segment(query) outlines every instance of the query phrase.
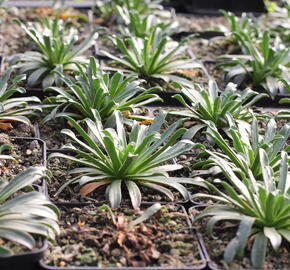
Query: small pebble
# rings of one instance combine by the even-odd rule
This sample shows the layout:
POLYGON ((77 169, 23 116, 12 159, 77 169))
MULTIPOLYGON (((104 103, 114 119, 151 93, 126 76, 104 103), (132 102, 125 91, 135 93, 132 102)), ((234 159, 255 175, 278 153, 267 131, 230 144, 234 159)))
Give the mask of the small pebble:
POLYGON ((185 155, 180 155, 179 158, 181 160, 187 160, 187 156, 185 155))
POLYGON ((37 140, 35 140, 31 142, 29 148, 31 149, 29 150, 39 149, 40 148, 39 144, 37 140))
POLYGON ((173 225, 174 226, 178 224, 174 221, 172 220, 168 222, 169 225, 173 225))
POLYGON ((178 249, 171 249, 170 252, 171 255, 176 257, 179 256, 180 252, 178 249))
POLYGON ((116 256, 117 257, 121 255, 121 253, 120 249, 116 248, 112 250, 111 253, 112 256, 116 256))

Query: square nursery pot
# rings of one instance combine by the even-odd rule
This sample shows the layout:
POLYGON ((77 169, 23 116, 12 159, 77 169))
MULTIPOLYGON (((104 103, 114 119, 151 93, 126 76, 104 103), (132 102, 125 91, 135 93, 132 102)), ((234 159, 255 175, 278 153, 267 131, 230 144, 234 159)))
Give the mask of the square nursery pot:
MULTIPOLYGON (((225 36, 224 32, 220 31, 208 30, 206 31, 181 31, 173 34, 172 37, 173 39, 178 41, 189 36, 190 35, 195 35, 196 38, 206 39, 209 40, 216 37, 223 37, 225 36)), ((185 15, 188 17, 192 17, 192 20, 194 20, 194 16, 189 15, 185 15)))
MULTIPOLYGON (((0 57, 0 72, 2 72, 3 58, 1 54, 0 57)), ((0 49, 1 47, 1 41, 0 43, 0 49)), ((1 32, 1 27, 0 30, 1 32)))
MULTIPOLYGON (((23 252, 8 256, 0 255, 0 270, 39 270, 39 261, 43 256, 44 252, 47 247, 47 241, 40 238, 38 240, 39 248, 32 251, 23 252)), ((39 139, 26 137, 14 137, 15 142, 20 144, 25 141, 31 142, 35 140, 39 143, 42 152, 43 166, 46 166, 46 147, 45 142, 39 139)), ((37 184, 32 184, 36 191, 44 193, 46 182, 45 180, 41 183, 37 184)))
POLYGON ((253 105, 257 107, 268 108, 272 108, 285 109, 289 109, 290 107, 290 105, 286 103, 282 104, 279 103, 281 99, 286 98, 290 98, 290 95, 282 94, 276 94, 274 98, 268 97, 264 97, 266 98, 261 99, 253 105))
MULTIPOLYGON (((261 107, 269 108, 289 109, 290 107, 290 105, 287 103, 281 104, 279 103, 281 99, 288 98, 288 99, 290 98, 290 94, 284 93, 278 93, 272 97, 270 96, 264 98, 259 100, 254 106, 261 107)), ((255 89, 257 92, 266 93, 269 95, 267 90, 261 86, 255 88, 255 89)))
POLYGON ((32 251, 24 252, 8 256, 2 256, 0 254, 0 269, 3 270, 40 270, 39 262, 42 258, 44 254, 44 252, 47 247, 47 241, 45 240, 39 239, 40 248, 32 251))
POLYGON ((182 92, 178 91, 169 91, 163 90, 165 91, 157 90, 153 92, 153 93, 158 95, 163 101, 164 102, 159 101, 153 102, 149 104, 145 105, 148 107, 153 107, 157 106, 164 107, 184 107, 177 99, 173 98, 174 95, 179 94, 183 97, 186 102, 190 105, 190 104, 185 96, 182 92))
MULTIPOLYGON (((222 248, 224 249, 231 239, 225 240, 224 236, 231 235, 232 232, 234 238, 238 225, 234 229, 234 234, 231 230, 233 224, 227 223, 227 226, 215 234, 218 235, 218 239, 207 239, 207 245, 204 237, 207 232, 202 233, 200 229, 197 228, 197 235, 199 238, 201 247, 204 253, 205 258, 208 263, 208 269, 217 270, 224 270, 235 269, 244 270, 253 269, 250 263, 250 252, 242 258, 238 260, 234 261, 233 265, 229 265, 228 267, 224 266, 221 261, 223 256, 222 255, 214 256, 211 252, 213 247, 214 249, 222 248), (220 236, 221 231, 225 235, 221 237, 220 236)), ((265 266, 261 269, 267 270, 290 269, 289 254, 290 246, 286 243, 282 252, 282 246, 276 254, 272 249, 272 247, 268 246, 268 253, 265 262, 265 266), (269 250, 272 250, 271 254, 269 254, 269 250)), ((195 216, 210 205, 203 204, 205 205, 197 205, 189 208, 188 213, 192 220, 194 220, 195 216)), ((200 227, 204 228, 205 224, 201 224, 200 227)), ((197 227, 194 223, 193 226, 195 229, 197 227)), ((232 236, 228 237, 231 238, 232 236)))
POLYGON ((48 92, 46 93, 44 92, 42 88, 26 88, 26 93, 22 94, 22 93, 15 92, 12 96, 13 98, 18 97, 16 98, 25 97, 30 97, 34 96, 40 98, 38 99, 42 100, 47 96, 48 92))
MULTIPOLYGON (((92 254, 98 254, 96 256, 102 256, 102 260, 106 261, 105 256, 107 256, 107 260, 115 256, 115 253, 110 253, 110 250, 118 249, 119 253, 118 258, 124 259, 126 254, 133 254, 141 260, 140 254, 148 250, 148 245, 144 239, 150 240, 155 239, 160 240, 160 234, 156 235, 161 231, 155 228, 154 222, 145 226, 140 226, 138 229, 138 235, 142 235, 143 230, 140 232, 140 227, 145 228, 148 233, 145 238, 142 238, 141 245, 142 249, 133 248, 132 242, 124 242, 126 246, 125 248, 118 246, 115 233, 114 232, 114 225, 108 226, 109 222, 113 224, 110 218, 103 219, 103 217, 98 215, 86 217, 85 213, 92 215, 95 208, 103 204, 89 204, 91 205, 83 204, 82 206, 79 204, 68 204, 58 203, 56 204, 60 209, 62 211, 66 211, 67 213, 61 217, 67 221, 61 222, 61 227, 66 226, 66 236, 70 241, 66 248, 64 244, 62 247, 58 246, 49 247, 52 252, 61 249, 64 254, 71 254, 70 252, 66 253, 65 252, 68 247, 75 246, 75 243, 82 244, 88 241, 85 247, 84 245, 83 247, 85 251, 90 245, 90 241, 96 241, 91 244, 92 249, 98 240, 99 248, 92 254), (107 255, 104 255, 105 245, 102 248, 103 243, 103 239, 107 241, 107 255), (78 233, 84 230, 83 233, 92 231, 90 230, 95 230, 95 235, 94 233, 82 235, 78 233), (127 249, 129 244, 131 253, 125 253, 126 247, 127 249), (79 226, 85 226, 86 222, 91 224, 83 229, 79 226), (103 252, 103 255, 99 255, 98 251, 103 252), (79 234, 79 239, 77 239, 77 234, 79 234), (114 242, 110 242, 110 237, 114 242), (79 223, 83 221, 83 225, 79 223), (85 236, 85 240, 81 238, 85 236), (152 234, 149 234, 150 229, 152 234), (154 230, 155 237, 153 234, 154 230)), ((81 264, 78 261, 75 266, 71 263, 67 266, 64 265, 68 263, 62 263, 62 266, 52 266, 45 263, 48 259, 44 258, 40 263, 42 269, 55 270, 102 270, 100 269, 115 270, 119 269, 126 270, 161 270, 165 269, 176 270, 204 269, 206 266, 206 261, 199 243, 199 241, 192 228, 191 223, 183 206, 176 204, 166 204, 170 213, 170 209, 174 210, 172 215, 175 217, 179 215, 184 219, 185 225, 184 230, 176 227, 176 236, 179 235, 180 239, 186 239, 187 247, 186 244, 180 248, 184 250, 186 246, 188 250, 184 258, 192 258, 191 266, 164 267, 152 266, 154 267, 140 266, 121 266, 120 261, 113 261, 116 263, 120 262, 118 266, 104 267, 106 266, 99 267, 93 265, 98 262, 96 260, 90 263, 90 266, 77 266, 81 264), (187 243, 196 243, 194 246, 187 243), (197 250, 192 251, 193 247, 197 250)), ((131 207, 126 208, 115 215, 118 217, 120 213, 125 213, 129 215, 133 214, 131 207)), ((168 239, 169 239, 166 235, 172 235, 172 232, 168 231, 168 223, 163 223, 165 229, 169 232, 162 235, 168 239)), ((55 260, 55 265, 60 264, 59 259, 64 258, 62 254, 58 254, 59 258, 54 256, 55 260)), ((169 246, 166 256, 160 254, 166 258, 170 259, 173 255, 168 251, 171 251, 171 246, 169 246)), ((141 205, 141 208, 147 208, 153 204, 150 203, 141 205)), ((173 226, 179 224, 172 219, 166 222, 172 222, 173 226)), ((62 237, 56 241, 66 241, 64 235, 62 233, 62 237)), ((75 254, 79 254, 80 248, 77 247, 75 254)), ((159 214, 160 219, 163 217, 165 221, 165 216, 159 214)), ((82 258, 74 256, 73 260, 77 260, 77 258, 82 258)), ((137 262, 136 257, 133 257, 133 261, 137 262)), ((125 236, 129 233, 125 229, 125 236)), ((150 247, 154 247, 154 243, 151 243, 150 247)), ((128 241, 129 237, 125 240, 128 241)), ((126 265, 128 263, 122 263, 126 265)))

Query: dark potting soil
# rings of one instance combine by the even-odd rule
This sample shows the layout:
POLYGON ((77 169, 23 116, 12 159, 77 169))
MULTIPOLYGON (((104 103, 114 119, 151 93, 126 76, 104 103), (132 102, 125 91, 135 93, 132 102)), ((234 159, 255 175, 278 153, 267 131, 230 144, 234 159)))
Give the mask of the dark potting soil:
POLYGON ((130 228, 128 226, 128 222, 138 217, 137 213, 132 210, 127 208, 123 208, 119 210, 112 210, 117 222, 115 226, 110 215, 108 212, 98 210, 98 207, 91 205, 81 208, 76 208, 60 207, 62 213, 62 217, 60 222, 61 232, 60 236, 56 239, 56 244, 51 244, 46 252, 44 262, 47 264, 57 266, 93 266, 106 267, 113 266, 118 267, 127 266, 144 267, 148 266, 179 267, 191 267, 195 265, 199 265, 202 261, 198 251, 198 246, 187 222, 187 215, 181 211, 179 207, 174 205, 164 205, 162 209, 156 214, 145 222, 130 228))
MULTIPOLYGON (((233 270, 252 269, 250 258, 251 248, 253 244, 253 239, 250 239, 246 247, 244 256, 242 258, 238 258, 230 265, 226 265, 223 261, 223 253, 230 240, 235 237, 238 226, 238 224, 229 221, 227 222, 218 222, 214 228, 214 236, 217 238, 210 238, 206 230, 206 224, 209 219, 205 219, 193 224, 193 227, 198 230, 199 233, 201 233, 205 246, 210 257, 213 262, 214 267, 219 268, 223 268, 233 270)), ((290 244, 283 240, 282 244, 277 253, 273 249, 268 242, 268 247, 267 252, 266 259, 262 269, 266 270, 274 269, 285 270, 290 268, 289 254, 290 250, 290 244)), ((201 209, 191 208, 190 215, 195 216, 200 213, 201 209)))
MULTIPOLYGON (((39 134, 41 139, 45 141, 48 149, 53 150, 61 149, 61 147, 70 142, 70 138, 69 138, 61 133, 61 130, 66 128, 71 129, 74 131, 76 131, 66 123, 68 122, 63 118, 57 118, 49 121, 45 123, 41 121, 48 114, 44 113, 34 122, 36 122, 39 128, 39 134)), ((150 108, 146 108, 142 107, 143 108, 136 108, 131 111, 127 111, 123 112, 124 117, 128 118, 128 119, 140 116, 141 117, 145 116, 148 117, 152 117, 152 115, 150 111, 150 108)), ((73 113, 73 110, 69 111, 73 113)))
POLYGON ((220 88, 220 90, 224 89, 225 84, 223 80, 224 74, 224 70, 222 68, 218 67, 216 67, 216 63, 212 62, 213 63, 205 62, 204 65, 207 70, 212 78, 214 78, 214 79, 220 88))
MULTIPOLYGON (((195 171, 192 167, 195 163, 203 160, 207 160, 207 158, 198 158, 195 156, 203 150, 197 149, 193 149, 193 151, 186 153, 177 157, 176 160, 177 164, 179 164, 183 166, 182 170, 177 171, 177 176, 181 177, 199 177, 205 180, 205 181, 212 182, 216 177, 210 176, 212 175, 207 175, 199 174, 198 171, 203 169, 201 168, 196 168, 194 176, 191 174, 195 171)), ((216 203, 212 200, 204 197, 197 198, 193 198, 193 195, 197 193, 209 194, 208 190, 200 186, 196 185, 185 185, 190 195, 190 200, 195 204, 207 204, 212 205, 210 204, 216 203)), ((208 149, 214 149, 219 151, 220 150, 215 148, 216 146, 208 144, 210 145, 208 149)), ((219 174, 218 178, 223 178, 223 176, 219 174)), ((197 136, 199 135, 198 133, 197 136)))
POLYGON ((35 166, 43 166, 44 164, 43 155, 41 146, 37 140, 32 140, 27 141, 23 140, 18 140, 11 138, 6 134, 0 132, 0 145, 4 144, 8 144, 12 145, 12 150, 6 151, 1 154, 10 155, 15 159, 15 161, 7 160, 1 160, 0 178, 4 179, 8 179, 15 176, 20 172, 30 167, 35 166))
POLYGON ((212 60, 217 60, 217 56, 218 57, 225 54, 232 54, 237 52, 237 49, 235 45, 231 43, 231 41, 226 38, 223 37, 215 40, 210 40, 199 38, 193 38, 188 44, 190 48, 196 57, 197 58, 203 60, 201 61, 212 60))
POLYGON ((69 128, 66 123, 66 120, 61 118, 56 118, 58 119, 47 121, 49 122, 43 123, 42 120, 46 115, 45 113, 38 118, 37 124, 38 122, 39 132, 40 138, 45 141, 48 149, 60 149, 66 142, 66 138, 62 133, 61 135, 61 130, 65 128, 69 128))
POLYGON ((195 16, 191 15, 177 14, 176 17, 177 22, 180 24, 180 29, 182 29, 182 31, 220 31, 225 28, 227 24, 226 19, 222 16, 195 16))
POLYGON ((11 124, 11 128, 7 131, 2 131, 8 134, 9 136, 14 137, 34 137, 35 135, 35 127, 32 123, 28 124, 23 123, 19 122, 13 122, 9 124, 11 124))
POLYGON ((101 54, 103 54, 99 52, 102 51, 100 50, 108 52, 116 56, 120 56, 121 54, 117 47, 113 44, 111 40, 107 37, 103 35, 101 35, 96 41, 96 45, 95 50, 96 48, 96 53, 101 54))

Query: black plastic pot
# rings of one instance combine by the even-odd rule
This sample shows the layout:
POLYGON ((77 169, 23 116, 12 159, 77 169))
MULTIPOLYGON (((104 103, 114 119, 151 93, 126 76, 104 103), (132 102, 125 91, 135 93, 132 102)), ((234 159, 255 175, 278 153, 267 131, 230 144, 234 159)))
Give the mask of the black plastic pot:
MULTIPOLYGON (((216 265, 220 262, 212 260, 209 252, 207 247, 208 246, 212 247, 212 243, 210 242, 207 243, 207 246, 205 244, 203 238, 201 234, 197 232, 197 234, 199 238, 200 244, 207 262, 207 269, 216 270, 224 270, 233 269, 228 267, 226 268, 224 268, 220 265, 216 265)), ((192 216, 191 210, 193 209, 197 209, 198 211, 202 211, 207 207, 211 205, 204 204, 203 205, 195 206, 191 207, 189 210, 189 214, 191 218, 192 222, 193 221, 195 216, 193 214, 192 216)), ((244 268, 241 266, 237 269, 244 270, 253 269, 255 268, 244 268)), ((235 268, 236 270, 236 267, 232 267, 235 268)))
MULTIPOLYGON (((40 270, 39 262, 42 258, 47 247, 47 241, 39 237, 38 241, 40 248, 32 251, 29 251, 7 256, 0 255, 0 270, 40 270)), ((45 142, 37 138, 27 137, 12 137, 16 142, 14 143, 20 144, 24 141, 33 141, 37 140, 41 147, 42 151, 43 166, 46 166, 46 146, 45 142)), ((46 194, 45 193, 46 181, 42 181, 42 184, 32 184, 36 191, 46 194)))
POLYGON ((219 10, 222 9, 238 13, 246 12, 261 13, 267 12, 263 0, 246 0, 242 1, 228 0, 206 0, 202 1, 198 0, 171 0, 170 5, 174 6, 178 12, 185 12, 195 14, 211 15, 215 15, 219 14, 219 10))
MULTIPOLYGON (((202 237, 200 233, 197 231, 196 230, 197 237, 198 235, 199 243, 200 245, 204 256, 205 256, 207 263, 207 265, 209 269, 218 270, 223 270, 221 269, 215 268, 214 269, 213 264, 210 258, 207 250, 202 237)), ((188 209, 188 213, 192 222, 194 219, 194 215, 192 215, 191 210, 193 209, 197 209, 198 211, 202 211, 204 209, 209 205, 205 204, 199 204, 201 205, 196 205, 191 207, 188 209)))
MULTIPOLYGON (((0 269, 7 270, 38 270, 40 269, 39 264, 39 260, 41 260, 47 247, 47 241, 40 238, 39 242, 41 246, 39 249, 33 251, 18 253, 13 255, 7 256, 1 256, 0 254, 0 269)), ((41 140, 34 138, 16 137, 15 139, 19 142, 21 142, 21 140, 37 140, 41 142, 43 154, 44 165, 46 166, 46 152, 45 143, 41 140)), ((40 192, 44 194, 45 194, 45 187, 46 183, 44 180, 40 185, 34 184, 32 185, 36 191, 40 192)))
POLYGON ((153 102, 149 104, 146 105, 146 107, 154 107, 158 106, 163 107, 184 107, 177 99, 173 98, 174 95, 179 94, 187 101, 187 98, 179 91, 163 91, 157 90, 159 91, 155 91, 152 93, 157 94, 161 99, 162 97, 163 102, 159 101, 153 102))
POLYGON ((178 32, 172 35, 172 38, 176 40, 180 40, 180 39, 188 37, 190 35, 195 35, 196 38, 209 39, 216 37, 221 37, 225 36, 224 32, 218 31, 180 31, 182 32, 178 32))
POLYGON ((70 155, 75 155, 75 152, 71 150, 61 149, 47 149, 47 156, 48 158, 49 154, 54 153, 60 153, 70 155))
POLYGON ((0 55, 0 73, 2 71, 2 67, 3 59, 2 55, 0 55))
POLYGON ((47 245, 47 241, 45 240, 40 240, 41 242, 41 248, 35 251, 19 253, 14 255, 8 256, 1 256, 0 254, 0 269, 3 270, 40 270, 39 262, 43 257, 45 249, 46 251, 47 245))
POLYGON ((269 97, 264 98, 258 101, 254 106, 258 107, 269 108, 276 108, 281 109, 290 108, 290 105, 288 104, 280 104, 279 101, 284 98, 290 98, 290 95, 277 94, 274 99, 273 99, 269 97))
MULTIPOLYGON (((204 269, 206 266, 206 261, 204 256, 203 251, 199 243, 200 243, 198 238, 195 234, 195 232, 192 228, 192 225, 190 219, 187 219, 187 222, 198 243, 198 247, 200 258, 200 264, 194 267, 174 267, 170 268, 158 267, 92 267, 94 266, 86 267, 76 267, 78 266, 70 267, 59 267, 49 266, 45 264, 42 260, 40 262, 41 268, 47 270, 193 270, 204 269)), ((89 204, 85 204, 65 203, 59 203, 55 204, 61 209, 61 207, 65 206, 66 207, 83 207, 89 205, 89 204)), ((185 213, 186 214, 187 213, 185 209, 182 205, 176 204, 174 205, 177 205, 181 212, 185 213)), ((142 207, 143 206, 148 207, 152 205, 154 203, 144 203, 140 206, 142 207)), ((98 206, 102 205, 102 203, 99 203, 95 204, 90 204, 92 205, 98 206)))
POLYGON ((100 61, 101 60, 108 61, 112 59, 108 57, 109 56, 103 55, 97 52, 97 47, 95 44, 94 48, 94 52, 93 55, 96 59, 100 61))
POLYGON ((26 88, 26 93, 24 94, 18 93, 20 92, 15 92, 12 97, 14 98, 15 97, 23 97, 27 96, 28 97, 34 96, 38 97, 41 100, 43 100, 47 95, 48 94, 44 92, 43 89, 39 88, 26 88))

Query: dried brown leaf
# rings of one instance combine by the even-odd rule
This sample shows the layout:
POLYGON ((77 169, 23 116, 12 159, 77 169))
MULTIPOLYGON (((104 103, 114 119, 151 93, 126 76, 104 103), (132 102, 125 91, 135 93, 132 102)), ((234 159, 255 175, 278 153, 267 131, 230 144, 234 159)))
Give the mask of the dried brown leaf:
POLYGON ((83 186, 80 190, 80 194, 84 196, 85 196, 93 191, 98 188, 102 186, 110 183, 110 181, 104 180, 102 181, 97 182, 89 183, 83 186))
POLYGON ((7 131, 13 128, 12 124, 10 123, 0 122, 0 130, 3 131, 7 131))

